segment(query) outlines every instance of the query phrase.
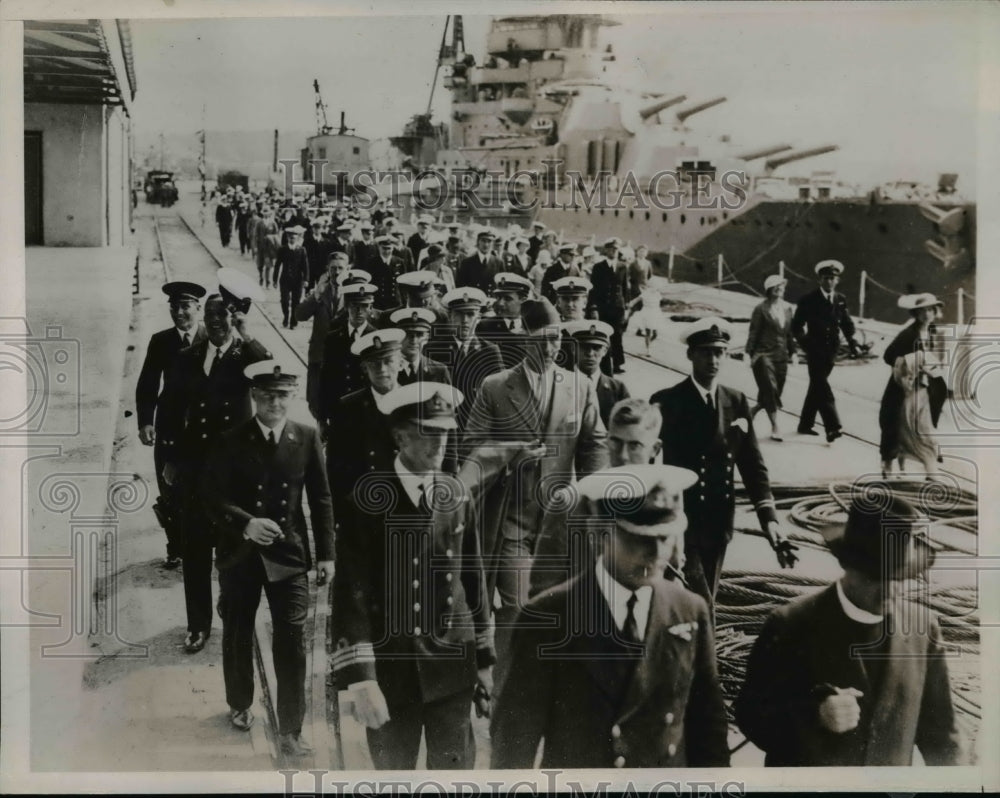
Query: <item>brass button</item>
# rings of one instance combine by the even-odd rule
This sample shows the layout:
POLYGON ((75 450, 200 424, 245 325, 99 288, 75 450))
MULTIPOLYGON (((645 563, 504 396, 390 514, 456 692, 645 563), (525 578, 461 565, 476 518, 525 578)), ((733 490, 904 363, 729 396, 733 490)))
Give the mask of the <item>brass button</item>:
POLYGON ((672 724, 674 720, 674 713, 670 712, 669 712, 665 715, 665 720, 667 724, 672 724))
POLYGON ((618 756, 614 761, 614 767, 619 768, 623 768, 625 764, 625 758, 622 756, 618 756))
POLYGON ((282 500, 281 503, 282 506, 287 505, 287 500, 282 500))
POLYGON ((672 744, 669 744, 667 749, 668 753, 671 757, 675 755, 676 753, 677 748, 675 744, 671 743, 672 744))
POLYGON ((288 488, 288 483, 286 482, 281 484, 283 488, 288 488))
POLYGON ((261 501, 257 501, 256 504, 257 507, 261 507, 262 506, 262 502, 261 501))
POLYGON ((453 552, 450 548, 446 550, 446 556, 450 558, 453 557, 453 552))
POLYGON ((450 582, 449 583, 453 581, 453 575, 450 573, 446 573, 445 578, 446 582, 450 582))
POLYGON ((419 580, 413 580, 412 585, 413 589, 419 589, 420 584, 419 580))
POLYGON ((200 405, 200 407, 205 407, 205 402, 201 402, 200 405))
POLYGON ((280 522, 285 522, 286 518, 287 517, 282 516, 280 519, 280 522))
POLYGON ((419 558, 414 557, 412 562, 415 566, 419 565, 419 558))
POLYGON ((414 627, 414 634, 417 636, 421 635, 422 632, 421 627, 417 626, 418 627, 414 627))
POLYGON ((230 420, 230 418, 227 414, 225 417, 224 415, 224 420, 226 421, 230 420))
POLYGON ((419 612, 422 606, 418 603, 414 603, 413 607, 413 611, 415 612, 419 612))
POLYGON ((621 734, 621 729, 617 724, 611 727, 611 736, 616 739, 620 738, 621 734))
POLYGON ((203 433, 201 437, 204 439, 207 438, 207 434, 203 433))
POLYGON ((453 597, 449 596, 446 599, 446 605, 451 607, 454 603, 453 597))
POLYGON ((262 490, 264 485, 258 484, 257 488, 258 490, 262 490))

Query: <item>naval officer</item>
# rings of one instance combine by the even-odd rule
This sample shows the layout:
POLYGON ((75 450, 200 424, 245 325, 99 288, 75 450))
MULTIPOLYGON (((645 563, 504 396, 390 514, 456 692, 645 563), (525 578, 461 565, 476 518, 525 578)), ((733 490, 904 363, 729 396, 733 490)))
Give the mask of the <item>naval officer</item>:
POLYGON ((219 530, 217 564, 221 592, 219 609, 223 622, 223 670, 232 725, 247 731, 253 722, 254 673, 252 643, 255 618, 262 588, 267 596, 273 627, 272 651, 277 682, 276 704, 279 744, 284 754, 297 757, 312 753, 301 732, 306 709, 305 693, 306 659, 303 631, 309 602, 307 573, 312 564, 303 507, 303 491, 309 501, 311 530, 316 551, 318 585, 333 577, 333 528, 332 509, 318 430, 287 418, 288 402, 297 389, 298 373, 283 364, 271 360, 254 363, 244 370, 251 382, 256 415, 223 435, 204 473, 204 493, 219 530))
POLYGON ((680 339, 687 347, 687 356, 692 365, 691 376, 672 387, 653 393, 650 403, 659 405, 663 418, 661 437, 664 463, 692 469, 698 476, 697 482, 685 493, 685 506, 689 521, 686 543, 685 577, 690 588, 704 597, 710 608, 714 606, 726 549, 734 531, 735 500, 734 469, 738 468, 761 525, 776 552, 781 566, 790 566, 795 562, 794 547, 779 529, 767 470, 755 436, 747 398, 740 392, 719 384, 718 377, 731 337, 730 325, 718 317, 707 317, 685 326, 680 339))
POLYGON ((441 472, 448 434, 457 428, 455 410, 463 396, 448 384, 422 382, 403 386, 389 393, 382 402, 383 424, 390 427, 399 452, 384 473, 377 476, 379 491, 358 490, 350 520, 341 524, 337 539, 337 570, 334 582, 331 639, 335 642, 332 664, 339 689, 348 688, 354 718, 367 727, 369 747, 376 769, 414 770, 423 732, 429 769, 470 769, 475 762, 469 709, 476 691, 487 697, 492 689, 493 652, 489 634, 489 612, 479 546, 475 507, 457 481, 441 472))
POLYGON ((183 524, 180 517, 180 499, 164 478, 164 465, 172 458, 170 454, 178 444, 183 419, 171 415, 165 384, 161 394, 161 381, 166 383, 179 351, 206 338, 205 330, 199 318, 201 309, 200 299, 207 293, 203 286, 188 281, 174 281, 162 285, 162 292, 167 295, 173 326, 152 335, 136 385, 136 406, 140 440, 144 446, 153 446, 153 456, 159 495, 153 509, 167 536, 167 555, 163 566, 172 570, 181 564, 183 552, 183 524))
POLYGON ((597 562, 575 577, 533 598, 515 629, 509 676, 500 692, 491 722, 492 768, 533 769, 539 743, 544 741, 542 768, 724 767, 729 765, 726 713, 716 667, 715 648, 708 608, 702 598, 662 577, 675 537, 684 535, 683 492, 697 481, 697 475, 686 469, 660 465, 628 466, 600 471, 579 481, 578 492, 590 502, 592 512, 610 523, 597 562))
POLYGON ((819 288, 801 297, 793 316, 791 330, 796 341, 806 354, 809 377, 809 384, 799 421, 798 434, 819 435, 813 428, 817 411, 823 420, 827 441, 832 442, 843 435, 842 429, 829 379, 840 342, 840 332, 844 333, 852 359, 859 355, 859 347, 854 338, 855 328, 847 308, 846 297, 835 290, 844 269, 843 264, 835 260, 823 260, 816 265, 815 271, 819 279, 819 288))
POLYGON ((509 272, 502 272, 495 275, 492 293, 494 316, 482 319, 477 328, 477 333, 482 339, 496 344, 500 351, 504 367, 509 369, 518 364, 524 357, 523 339, 525 334, 521 319, 520 306, 532 293, 533 287, 531 281, 521 275, 509 272))

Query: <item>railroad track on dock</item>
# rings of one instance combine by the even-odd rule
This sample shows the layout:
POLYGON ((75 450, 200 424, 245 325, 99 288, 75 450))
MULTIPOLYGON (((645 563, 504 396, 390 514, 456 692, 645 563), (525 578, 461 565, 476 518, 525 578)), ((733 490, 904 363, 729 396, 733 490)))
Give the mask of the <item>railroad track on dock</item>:
MULTIPOLYGON (((311 655, 306 665, 310 680, 309 709, 305 722, 310 728, 315 757, 312 767, 328 769, 343 768, 340 744, 336 731, 337 697, 333 687, 327 684, 326 628, 330 610, 330 583, 320 588, 310 579, 310 602, 314 612, 305 631, 306 639, 312 639, 311 655)), ((254 638, 254 660, 262 689, 260 698, 267 718, 267 744, 273 761, 279 769, 291 765, 302 767, 308 763, 302 761, 288 762, 279 747, 277 734, 278 726, 275 703, 276 695, 276 679, 270 649, 271 630, 268 614, 258 612, 254 638)), ((180 279, 164 244, 165 235, 160 222, 177 222, 176 228, 168 233, 182 235, 195 242, 217 268, 226 266, 180 213, 176 212, 169 214, 152 214, 153 226, 166 281, 180 279)), ((307 360, 274 320, 255 302, 250 312, 253 319, 262 319, 306 370, 307 360)))

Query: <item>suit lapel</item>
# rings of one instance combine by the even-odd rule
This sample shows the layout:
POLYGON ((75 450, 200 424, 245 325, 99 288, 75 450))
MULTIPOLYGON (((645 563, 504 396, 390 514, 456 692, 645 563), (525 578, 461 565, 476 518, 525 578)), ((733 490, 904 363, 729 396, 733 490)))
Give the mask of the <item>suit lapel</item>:
POLYGON ((521 420, 527 429, 537 432, 541 422, 539 409, 535 406, 534 397, 523 364, 519 364, 512 371, 511 375, 506 384, 510 406, 515 416, 521 420))
MULTIPOLYGON (((575 381, 571 379, 557 380, 553 379, 551 387, 551 399, 547 418, 541 419, 541 423, 545 423, 545 433, 550 434, 554 433, 559 423, 569 417, 569 411, 573 404, 573 393, 575 381)), ((544 408, 540 411, 544 413, 544 408)))

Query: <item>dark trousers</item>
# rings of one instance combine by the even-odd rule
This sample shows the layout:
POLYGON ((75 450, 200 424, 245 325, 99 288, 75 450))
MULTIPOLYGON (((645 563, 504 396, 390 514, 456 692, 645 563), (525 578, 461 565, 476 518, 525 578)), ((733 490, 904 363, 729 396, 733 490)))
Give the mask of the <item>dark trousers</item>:
POLYGON ((422 730, 426 737, 427 769, 439 770, 444 769, 464 770, 473 768, 475 752, 470 716, 472 697, 472 687, 430 703, 417 703, 389 707, 390 720, 380 728, 367 730, 368 743, 374 765, 379 770, 415 770, 422 730))
MULTIPOLYGON (((528 602, 530 593, 533 558, 533 537, 524 537, 519 539, 505 538, 501 541, 496 577, 496 589, 499 595, 501 605, 495 612, 495 648, 497 660, 494 670, 494 693, 498 695, 509 671, 510 663, 510 649, 514 627, 520 611, 528 602)), ((492 605, 493 599, 491 595, 486 598, 492 605)))
POLYGON ((688 589, 703 597, 708 604, 713 624, 715 623, 715 600, 719 585, 723 563, 728 543, 724 539, 715 541, 701 541, 697 544, 685 542, 685 562, 683 570, 688 589))
POLYGON ((624 318, 617 313, 613 314, 605 314, 599 313, 599 318, 612 326, 613 330, 610 340, 608 351, 602 360, 600 366, 602 372, 610 376, 617 368, 625 366, 625 357, 623 344, 624 318))
POLYGON ((250 248, 249 238, 246 225, 245 224, 238 226, 238 236, 241 254, 245 254, 250 248))
POLYGON ((324 417, 321 408, 320 391, 322 364, 318 363, 312 364, 308 364, 306 395, 308 407, 315 420, 319 421, 324 417))
POLYGON ((281 281, 280 286, 280 298, 284 321, 294 327, 297 323, 295 316, 295 311, 300 302, 302 291, 302 283, 287 284, 281 281))
POLYGON ((213 619, 212 584, 213 544, 209 532, 209 523, 200 507, 189 507, 185 509, 184 524, 183 577, 188 628, 189 632, 210 632, 213 619))
POLYGON ((278 582, 268 582, 260 556, 255 553, 228 568, 219 570, 220 604, 223 626, 223 669, 227 702, 232 709, 243 710, 251 706, 254 695, 254 679, 252 645, 255 619, 262 587, 267 596, 272 620, 272 652, 277 684, 276 706, 280 734, 299 733, 305 716, 305 682, 306 660, 303 632, 309 602, 307 573, 303 573, 278 582))
POLYGON ((163 471, 166 463, 164 451, 165 447, 158 440, 153 447, 154 464, 160 500, 165 516, 163 525, 167 540, 167 557, 184 557, 184 526, 181 513, 180 496, 176 488, 167 484, 164 479, 163 471))
POLYGON ((808 352, 808 363, 809 385, 803 406, 799 423, 799 429, 809 429, 814 426, 817 411, 823 421, 824 427, 827 433, 842 428, 836 408, 834 395, 828 380, 834 365, 833 357, 824 353, 808 352))
POLYGON ((230 222, 229 224, 221 223, 219 225, 221 243, 223 247, 228 247, 231 238, 232 230, 232 226, 230 222))

